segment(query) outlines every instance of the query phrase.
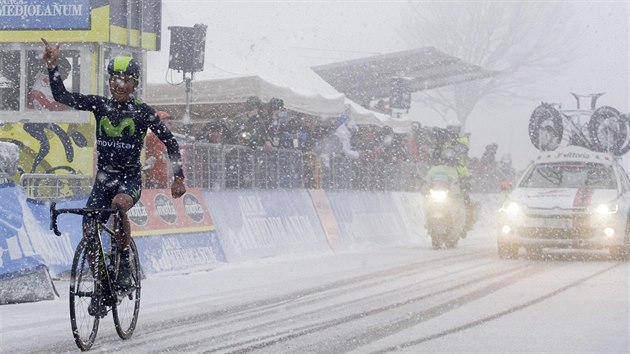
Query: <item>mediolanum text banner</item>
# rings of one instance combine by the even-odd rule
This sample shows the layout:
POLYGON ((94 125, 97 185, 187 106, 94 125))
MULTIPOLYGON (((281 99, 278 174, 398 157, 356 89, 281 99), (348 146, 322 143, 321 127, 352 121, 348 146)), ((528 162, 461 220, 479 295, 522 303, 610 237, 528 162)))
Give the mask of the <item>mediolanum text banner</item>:
POLYGON ((0 0, 0 22, 2 30, 50 30, 54 29, 69 30, 85 30, 90 29, 90 0, 0 0))

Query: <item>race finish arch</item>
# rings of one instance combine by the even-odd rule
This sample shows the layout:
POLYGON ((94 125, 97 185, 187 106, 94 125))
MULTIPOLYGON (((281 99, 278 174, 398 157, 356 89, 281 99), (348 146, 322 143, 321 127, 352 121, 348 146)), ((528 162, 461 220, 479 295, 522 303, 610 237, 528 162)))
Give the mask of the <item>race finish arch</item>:
MULTIPOLYGON (((0 140, 17 144, 20 149, 20 174, 72 174, 93 175, 94 161, 95 128, 91 113, 72 110, 53 101, 49 88, 46 68, 41 58, 43 51, 42 37, 53 43, 61 42, 61 58, 59 65, 66 86, 69 91, 109 96, 106 67, 110 59, 117 55, 132 55, 146 70, 146 52, 160 50, 161 0, 14 0, 0 2, 0 140)), ((144 74, 139 89, 139 97, 143 98, 144 74)), ((17 182, 21 177, 17 173, 13 178, 17 182)))

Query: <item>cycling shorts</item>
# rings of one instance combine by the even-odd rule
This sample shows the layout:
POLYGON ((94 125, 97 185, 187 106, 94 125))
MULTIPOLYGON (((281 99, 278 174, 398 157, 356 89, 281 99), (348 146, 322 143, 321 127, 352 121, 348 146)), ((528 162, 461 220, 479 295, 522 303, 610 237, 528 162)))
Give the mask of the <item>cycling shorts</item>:
MULTIPOLYGON (((112 201, 117 194, 128 194, 133 200, 134 206, 140 198, 142 186, 141 175, 139 172, 133 172, 107 171, 99 170, 96 175, 95 181, 89 198, 88 199, 86 207, 91 208, 111 208, 112 201)), ((102 222, 106 222, 108 218, 104 217, 102 222)), ((84 216, 84 223, 88 220, 84 216)))

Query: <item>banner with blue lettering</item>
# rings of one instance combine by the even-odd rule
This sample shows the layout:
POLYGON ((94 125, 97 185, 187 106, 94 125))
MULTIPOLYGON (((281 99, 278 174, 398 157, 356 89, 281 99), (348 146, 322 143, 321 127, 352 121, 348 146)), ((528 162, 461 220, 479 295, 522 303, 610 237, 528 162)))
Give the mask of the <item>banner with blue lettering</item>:
POLYGON ((399 214, 390 192, 330 191, 326 191, 327 196, 336 218, 342 237, 342 241, 347 244, 356 243, 398 244, 408 241, 408 237, 404 223, 399 214))
MULTIPOLYGON (((199 233, 164 233, 147 236, 134 236, 143 269, 146 273, 152 273, 182 269, 188 269, 193 266, 210 266, 225 262, 225 257, 215 231, 208 231, 199 233)), ((50 268, 53 274, 60 274, 70 270, 75 249, 82 237, 82 216, 74 214, 59 214, 58 219, 58 228, 62 234, 59 238, 48 230, 49 216, 49 203, 42 204, 28 203, 38 224, 45 230, 41 233, 42 237, 33 237, 35 243, 40 246, 37 249, 41 257, 50 268)), ((85 207, 86 199, 58 201, 56 207, 60 209, 85 207)))
MULTIPOLYGON (((32 222, 38 226, 39 231, 30 237, 36 251, 48 266, 52 274, 59 275, 70 270, 75 249, 82 237, 82 216, 74 214, 62 214, 58 216, 58 228, 63 235, 57 236, 49 229, 50 217, 50 202, 45 203, 29 201, 27 205, 33 218, 32 222)), ((75 208, 81 208, 85 206, 86 199, 77 199, 75 200, 63 200, 57 201, 56 209, 75 208)))
POLYGON ((319 221, 308 192, 304 190, 280 190, 266 191, 240 190, 238 191, 204 192, 204 198, 216 225, 218 234, 228 262, 233 262, 287 254, 306 252, 330 251, 325 234, 319 221))
POLYGON ((11 1, 0 1, 0 29, 5 30, 90 30, 90 0, 13 0, 11 1))
POLYGON ((403 222, 411 241, 417 242, 428 241, 430 238, 425 227, 425 219, 423 210, 424 198, 421 192, 391 192, 393 200, 398 209, 398 214, 402 218, 403 222))
POLYGON ((40 232, 38 225, 30 212, 26 206, 25 198, 20 188, 14 185, 13 181, 4 179, 0 187, 0 226, 0 279, 4 275, 11 274, 18 272, 26 272, 39 266, 45 264, 31 238, 40 232))

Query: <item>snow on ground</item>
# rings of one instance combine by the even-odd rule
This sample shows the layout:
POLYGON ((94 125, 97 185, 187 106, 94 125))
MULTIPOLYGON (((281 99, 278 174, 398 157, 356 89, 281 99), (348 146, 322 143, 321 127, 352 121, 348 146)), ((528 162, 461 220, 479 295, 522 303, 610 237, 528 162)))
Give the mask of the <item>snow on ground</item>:
MULTIPOLYGON (((630 264, 611 261, 606 252, 553 253, 546 260, 501 260, 497 258, 492 209, 487 204, 482 217, 471 234, 453 250, 432 250, 428 237, 410 246, 384 247, 372 245, 337 254, 328 253, 272 258, 216 268, 152 275, 143 282, 141 312, 138 326, 132 338, 125 342, 117 338, 110 315, 102 321, 93 351, 133 353, 150 352, 261 352, 268 353, 341 352, 364 353, 381 352, 524 353, 630 353, 630 264)), ((76 352, 68 320, 67 281, 55 281, 61 296, 58 300, 26 304, 0 306, 0 346, 2 353, 76 352)))

